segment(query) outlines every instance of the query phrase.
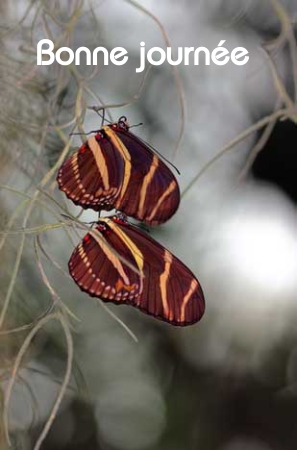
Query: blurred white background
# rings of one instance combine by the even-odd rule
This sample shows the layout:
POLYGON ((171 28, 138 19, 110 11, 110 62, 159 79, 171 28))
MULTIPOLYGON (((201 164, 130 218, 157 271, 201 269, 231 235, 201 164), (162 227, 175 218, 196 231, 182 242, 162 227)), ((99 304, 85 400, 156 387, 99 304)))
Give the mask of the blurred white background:
MULTIPOLYGON (((79 291, 78 287, 49 264, 45 264, 47 275, 61 298, 81 321, 74 325, 75 360, 84 377, 88 392, 87 402, 93 410, 96 443, 88 448, 119 449, 260 449, 295 449, 297 436, 293 434, 286 441, 287 430, 297 412, 296 393, 296 340, 297 246, 296 201, 285 192, 280 183, 267 182, 253 176, 252 170, 240 183, 238 178, 258 136, 252 133, 219 159, 188 190, 175 217, 151 234, 187 264, 200 280, 206 299, 206 312, 202 322, 185 329, 176 329, 153 319, 129 307, 108 306, 137 336, 138 342, 93 299, 79 291), (278 403, 279 396, 289 394, 289 402, 278 403), (288 422, 284 426, 276 411, 288 422)), ((205 46, 212 51, 223 38, 227 49, 243 46, 249 50, 250 60, 245 66, 190 65, 177 67, 185 102, 185 130, 175 158, 174 154, 182 122, 178 88, 172 68, 166 64, 151 68, 139 98, 129 106, 110 110, 114 121, 124 113, 132 124, 145 123, 134 132, 147 140, 178 167, 181 173, 179 180, 182 192, 208 162, 230 141, 258 120, 273 112, 278 97, 269 61, 260 47, 264 41, 273 41, 281 31, 280 22, 270 1, 183 1, 177 2, 145 0, 140 3, 156 16, 166 31, 173 49, 182 46, 205 46)), ((14 81, 3 67, 5 89, 10 100, 8 114, 21 122, 33 124, 38 125, 39 112, 49 107, 47 94, 37 100, 19 88, 16 93, 9 85, 27 77, 29 84, 42 80, 54 85, 61 69, 58 65, 35 68, 34 55, 23 53, 51 30, 59 45, 95 47, 101 45, 110 48, 121 46, 129 50, 129 62, 124 66, 100 66, 97 73, 88 85, 105 104, 116 104, 129 101, 139 90, 143 75, 134 71, 138 66, 139 42, 145 41, 147 49, 155 46, 166 47, 160 28, 154 20, 129 2, 116 0, 84 2, 70 40, 60 33, 69 17, 70 1, 56 2, 61 23, 53 25, 50 14, 54 14, 53 2, 36 2, 11 39, 6 39, 3 47, 5 56, 14 49, 16 58, 22 59, 26 70, 14 81), (17 106, 18 96, 21 104, 31 104, 36 116, 17 106), (37 25, 31 43, 30 28, 35 16, 37 25), (31 57, 31 73, 27 57, 31 57)), ((52 374, 60 381, 64 370, 63 358, 56 362, 53 357, 57 349, 50 343, 56 331, 51 329, 24 364, 20 374, 31 389, 17 387, 10 416, 12 430, 26 434, 32 420, 31 388, 38 403, 36 425, 46 420, 58 385, 52 374)), ((41 181, 39 169, 59 156, 52 138, 36 139, 34 153, 22 153, 23 135, 16 136, 3 183, 22 190, 41 181), (33 175, 29 166, 40 153, 40 163, 33 175), (23 162, 19 168, 14 163, 20 153, 23 162)), ((32 253, 33 242, 28 237, 16 286, 20 291, 26 286, 26 302, 32 319, 40 300, 46 306, 50 297, 41 282, 32 253)), ((77 395, 73 379, 61 408, 61 418, 67 425, 60 434, 58 415, 45 448, 87 448, 88 432, 81 447, 74 447, 79 421, 70 407, 77 395)), ((73 248, 62 230, 52 230, 44 237, 44 245, 65 271, 73 248)), ((292 65, 288 48, 284 45, 273 55, 276 66, 289 94, 293 94, 292 65)), ((18 23, 30 2, 7 2, 1 28, 18 23)), ((74 102, 78 86, 69 72, 64 81, 65 96, 56 123, 68 116, 63 111, 64 104, 74 102)), ((100 120, 94 112, 88 111, 83 124, 86 131, 100 128, 100 120)), ((7 218, 16 205, 16 197, 6 192, 1 195, 7 218)), ((292 20, 296 19, 297 4, 294 0, 281 2, 292 20)), ((56 190, 54 195, 73 212, 80 212, 56 190)), ((7 292, 12 262, 1 286, 3 299, 7 292)), ((36 211, 36 224, 49 221, 49 216, 36 211)), ((86 211, 81 220, 96 220, 97 214, 86 211)), ((85 104, 92 106, 96 101, 84 91, 85 104)), ((91 73, 91 68, 81 66, 76 69, 84 76, 91 73)), ((290 136, 284 136, 283 147, 294 145, 290 136)), ((297 160, 287 161, 278 168, 283 171, 297 160)), ((18 312, 17 295, 9 317, 18 312)), ((77 136, 72 146, 79 146, 81 141, 77 136)), ((9 143, 9 130, 4 137, 9 143)))

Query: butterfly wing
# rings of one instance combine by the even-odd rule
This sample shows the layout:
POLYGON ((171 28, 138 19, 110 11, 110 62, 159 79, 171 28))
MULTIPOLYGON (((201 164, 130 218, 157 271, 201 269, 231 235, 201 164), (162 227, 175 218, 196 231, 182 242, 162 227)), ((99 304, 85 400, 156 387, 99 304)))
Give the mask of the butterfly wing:
POLYGON ((125 222, 117 224, 129 238, 135 242, 139 251, 143 256, 144 264, 143 271, 145 276, 143 282, 143 289, 141 294, 136 301, 136 306, 145 312, 158 318, 174 325, 183 326, 192 324, 200 320, 204 313, 205 309, 205 304, 203 292, 199 282, 195 276, 179 259, 153 239, 135 227, 125 222))
POLYGON ((178 184, 172 172, 154 152, 142 141, 126 129, 119 128, 115 123, 109 126, 104 126, 100 132, 93 136, 62 164, 57 177, 59 188, 76 204, 84 208, 91 208, 97 211, 102 210, 110 210, 115 208, 123 212, 127 215, 152 225, 160 224, 168 220, 175 212, 179 206, 180 196, 178 184))
POLYGON ((180 194, 177 181, 170 169, 164 163, 147 145, 129 131, 114 126, 112 130, 122 144, 123 150, 127 149, 130 160, 124 157, 126 166, 125 173, 127 180, 126 184, 122 189, 115 203, 115 207, 127 215, 152 225, 158 225, 168 220, 176 211, 180 202, 180 194))
POLYGON ((138 229, 124 221, 116 219, 102 219, 106 224, 106 229, 100 232, 105 240, 100 239, 89 232, 84 239, 75 249, 69 261, 69 270, 71 275, 80 288, 93 296, 118 304, 123 303, 131 305, 150 315, 174 325, 183 326, 192 324, 201 319, 205 308, 203 292, 198 281, 191 271, 177 258, 154 240, 138 229), (131 266, 126 265, 126 260, 131 266), (131 267, 135 267, 135 272, 131 267), (117 254, 121 257, 120 261, 117 254))
POLYGON ((75 249, 70 258, 68 265, 70 274, 80 288, 91 296, 98 297, 105 301, 111 301, 117 303, 133 303, 137 298, 142 290, 143 286, 142 277, 137 273, 138 267, 133 255, 125 243, 114 233, 108 230, 104 233, 97 227, 97 231, 105 237, 101 238, 92 231, 88 233, 75 249), (119 259, 117 253, 134 268, 135 266, 135 271, 130 268, 119 259))
POLYGON ((106 136, 98 133, 92 137, 64 162, 58 172, 57 181, 60 189, 76 204, 84 208, 91 208, 97 211, 102 209, 109 210, 114 209, 114 203, 120 191, 124 175, 124 162, 122 156, 106 136))

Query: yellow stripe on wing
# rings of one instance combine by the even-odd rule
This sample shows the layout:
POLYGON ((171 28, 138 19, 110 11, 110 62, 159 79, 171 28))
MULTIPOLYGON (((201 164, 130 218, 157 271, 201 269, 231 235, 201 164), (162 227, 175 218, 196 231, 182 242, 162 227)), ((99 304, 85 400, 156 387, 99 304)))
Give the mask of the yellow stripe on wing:
POLYGON ((112 220, 108 219, 102 219, 104 218, 100 219, 108 223, 108 225, 117 235, 125 244, 130 251, 133 256, 135 260, 140 273, 143 274, 144 258, 142 253, 137 246, 122 229, 118 226, 112 220))
POLYGON ((160 206, 167 197, 175 190, 176 186, 176 182, 177 181, 173 180, 168 187, 164 192, 157 202, 151 213, 147 219, 149 221, 153 219, 158 210, 160 206))
POLYGON ((103 154, 100 145, 96 139, 93 135, 88 141, 88 145, 94 156, 98 170, 101 176, 105 191, 109 189, 109 177, 108 168, 103 154))
POLYGON ((186 294, 183 299, 181 306, 180 321, 183 322, 184 322, 185 318, 185 313, 186 307, 193 293, 197 288, 198 287, 198 283, 197 280, 193 279, 191 282, 190 286, 187 293, 186 294))
POLYGON ((170 274, 170 270, 172 263, 173 257, 171 253, 167 250, 165 249, 164 255, 165 267, 163 272, 160 276, 160 286, 161 296, 164 314, 164 316, 168 319, 172 320, 173 318, 173 313, 169 308, 167 298, 167 282, 170 274))
POLYGON ((159 164, 159 158, 155 155, 154 155, 150 168, 149 172, 145 175, 140 191, 140 198, 139 205, 137 213, 141 218, 143 215, 144 204, 145 202, 147 190, 155 174, 155 172, 159 164))
POLYGON ((130 285, 130 281, 129 278, 126 273, 120 260, 119 259, 108 245, 108 244, 104 242, 104 239, 99 239, 95 232, 90 231, 90 233, 102 250, 108 259, 118 272, 121 277, 126 285, 130 285))
POLYGON ((125 166, 124 171, 124 176, 122 185, 120 193, 116 203, 115 204, 115 208, 118 208, 124 196, 128 186, 131 174, 132 165, 131 164, 131 157, 129 151, 121 140, 112 129, 108 126, 104 126, 103 129, 116 149, 117 149, 123 158, 125 166))

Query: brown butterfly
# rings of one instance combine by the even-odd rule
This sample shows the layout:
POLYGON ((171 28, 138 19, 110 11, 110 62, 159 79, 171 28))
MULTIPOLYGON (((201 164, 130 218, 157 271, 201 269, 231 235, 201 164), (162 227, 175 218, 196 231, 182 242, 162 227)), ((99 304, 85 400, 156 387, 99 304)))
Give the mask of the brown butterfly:
POLYGON ((95 135, 90 138, 71 156, 64 162, 58 172, 57 181, 60 189, 76 204, 84 208, 91 208, 97 211, 116 209, 121 211, 127 215, 151 225, 158 225, 168 220, 176 211, 180 202, 180 194, 177 180, 171 171, 146 143, 130 132, 126 117, 121 117, 118 122, 103 126, 95 135))
POLYGON ((91 296, 98 297, 104 301, 119 304, 127 304, 135 307, 148 314, 177 326, 183 326, 192 324, 200 320, 204 313, 205 307, 204 296, 199 282, 192 272, 174 255, 138 228, 132 225, 130 225, 123 215, 105 218, 101 218, 98 222, 96 230, 100 233, 100 237, 93 231, 89 232, 75 249, 69 261, 69 270, 71 275, 80 288, 91 296))

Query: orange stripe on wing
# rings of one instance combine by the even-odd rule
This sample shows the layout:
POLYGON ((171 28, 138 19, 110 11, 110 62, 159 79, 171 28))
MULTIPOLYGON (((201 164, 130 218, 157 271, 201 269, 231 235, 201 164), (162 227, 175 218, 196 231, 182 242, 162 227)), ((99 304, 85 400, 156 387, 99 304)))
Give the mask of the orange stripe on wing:
POLYGON ((76 185, 74 188, 70 189, 67 185, 69 183, 65 183, 65 186, 62 186, 62 188, 66 193, 72 197, 77 200, 80 198, 81 194, 84 194, 86 191, 81 181, 78 162, 78 152, 76 152, 72 155, 71 160, 71 166, 73 173, 73 178, 75 178, 75 181, 76 185))
POLYGON ((118 150, 122 157, 125 165, 124 170, 124 175, 123 179, 120 193, 116 203, 115 204, 115 208, 118 208, 126 192, 129 182, 131 174, 132 167, 131 162, 131 158, 130 154, 128 150, 121 140, 111 128, 107 126, 102 127, 116 149, 118 150))
POLYGON ((138 268, 141 275, 143 277, 144 256, 138 247, 120 227, 116 225, 116 223, 108 218, 102 218, 101 221, 105 221, 109 226, 121 240, 122 240, 133 256, 138 268))
POLYGON ((173 192, 176 187, 177 184, 175 180, 173 180, 165 191, 159 199, 152 211, 150 215, 147 219, 149 221, 153 219, 156 213, 160 206, 167 197, 173 192))
POLYGON ((193 279, 191 282, 188 292, 186 294, 183 299, 181 306, 180 321, 183 322, 185 321, 185 313, 186 307, 193 293, 196 289, 198 287, 198 283, 196 279, 193 279))
POLYGON ((92 294, 96 293, 96 295, 100 295, 105 284, 105 283, 98 278, 94 273, 88 258, 88 256, 84 249, 81 243, 77 248, 78 253, 80 258, 79 265, 83 264, 85 267, 85 273, 78 279, 76 279, 76 275, 75 273, 78 268, 78 264, 75 270, 74 266, 73 268, 73 263, 70 264, 71 271, 74 278, 78 285, 85 289, 92 294), (94 288, 94 284, 96 284, 96 289, 94 288), (86 282, 89 281, 89 283, 86 282))
POLYGON ((108 259, 118 272, 119 274, 122 278, 125 284, 126 285, 130 285, 130 281, 129 278, 124 270, 122 263, 112 251, 107 244, 104 241, 102 236, 101 240, 94 232, 90 231, 90 233, 102 250, 108 259))
POLYGON ((172 310, 171 312, 168 305, 167 296, 167 282, 169 277, 171 265, 172 263, 173 257, 171 253, 165 249, 164 255, 165 267, 163 272, 160 276, 160 286, 162 305, 163 305, 164 317, 170 319, 171 321, 172 310))
POLYGON ((147 190, 154 176, 156 170, 159 164, 159 158, 155 155, 154 155, 150 168, 148 172, 145 176, 141 187, 140 194, 139 205, 137 213, 141 218, 143 215, 144 204, 145 202, 147 190))
POLYGON ((97 167, 102 179, 103 185, 105 190, 109 190, 109 177, 108 168, 103 154, 99 143, 93 135, 88 141, 88 145, 93 155, 96 162, 97 167))

